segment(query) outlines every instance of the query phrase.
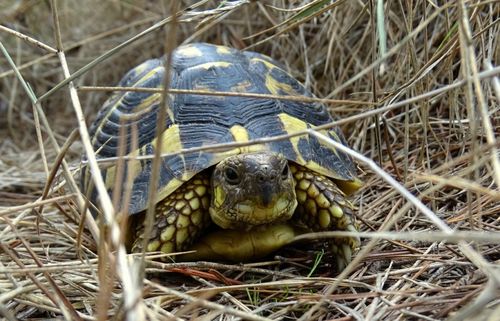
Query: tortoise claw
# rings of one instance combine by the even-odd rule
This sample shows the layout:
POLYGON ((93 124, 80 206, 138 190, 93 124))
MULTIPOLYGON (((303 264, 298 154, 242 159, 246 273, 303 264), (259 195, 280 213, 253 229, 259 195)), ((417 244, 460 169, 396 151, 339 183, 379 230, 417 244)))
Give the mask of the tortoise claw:
POLYGON ((336 262, 337 268, 339 272, 341 271, 351 262, 352 256, 353 251, 349 244, 344 243, 342 244, 332 244, 332 250, 335 255, 336 262))

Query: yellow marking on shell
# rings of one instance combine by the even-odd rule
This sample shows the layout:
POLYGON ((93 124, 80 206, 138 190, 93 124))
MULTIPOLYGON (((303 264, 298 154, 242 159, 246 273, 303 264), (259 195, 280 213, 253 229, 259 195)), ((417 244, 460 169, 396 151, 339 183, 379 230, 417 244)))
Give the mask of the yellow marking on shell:
MULTIPOLYGON (((175 124, 168 128, 164 131, 161 143, 161 154, 172 153, 180 150, 183 148, 180 133, 179 125, 175 124)), ((195 174, 189 171, 185 171, 180 179, 178 178, 174 178, 165 185, 161 189, 157 194, 157 202, 165 198, 174 191, 185 182, 189 180, 195 174)), ((155 138, 150 144, 156 149, 158 145, 158 138, 155 138)), ((181 155, 179 158, 184 162, 184 159, 181 155)))
MULTIPOLYGON (((235 125, 230 128, 230 132, 232 135, 235 142, 247 142, 251 139, 248 132, 247 129, 240 125, 235 125)), ((242 154, 262 151, 266 148, 260 144, 255 144, 253 145, 243 146, 227 152, 231 155, 238 154, 242 153, 242 154)))
POLYGON ((217 53, 222 55, 231 54, 231 50, 227 47, 223 46, 216 46, 216 51, 217 53))
MULTIPOLYGON (((143 82, 147 80, 155 74, 162 71, 165 67, 161 66, 153 69, 147 73, 133 84, 129 86, 138 87, 143 82)), ((122 114, 121 117, 123 119, 138 119, 140 115, 142 115, 150 110, 148 108, 145 110, 140 109, 148 106, 141 104, 142 107, 136 110, 134 106, 134 113, 127 116, 122 114)), ((123 92, 121 98, 115 102, 112 107, 108 110, 106 114, 103 118, 104 120, 109 118, 109 117, 118 106, 121 105, 122 101, 125 96, 127 92, 123 92)), ((95 130, 96 133, 100 132, 106 121, 102 121, 99 125, 95 130)), ((153 94, 148 97, 145 101, 153 96, 154 97, 158 96, 161 97, 161 94, 153 94)), ((96 135, 92 138, 92 142, 94 143, 98 135, 96 135)), ((106 101, 105 106, 108 105, 106 101)))
POLYGON ((252 86, 252 85, 248 80, 244 80, 231 87, 231 91, 234 92, 247 92, 249 88, 253 87, 252 86))
POLYGON ((359 189, 363 184, 363 183, 360 179, 356 178, 352 181, 342 181, 340 180, 336 182, 336 183, 343 192, 348 196, 349 196, 359 189))
POLYGON ((160 238, 162 242, 166 242, 171 240, 173 238, 176 231, 176 227, 174 225, 170 225, 163 229, 163 230, 160 235, 160 238))
POLYGON ((150 64, 144 63, 134 68, 133 69, 133 70, 135 74, 136 75, 141 74, 146 68, 150 64))
POLYGON ((216 61, 214 62, 209 62, 205 63, 195 66, 195 68, 203 68, 207 70, 211 68, 217 67, 222 68, 228 67, 228 66, 232 65, 232 63, 223 61, 216 61))
MULTIPOLYGON (((163 132, 161 144, 161 153, 169 153, 177 151, 182 149, 182 141, 181 141, 179 125, 175 124, 168 128, 163 132)), ((155 149, 158 145, 158 138, 154 138, 151 143, 155 149)))
POLYGON ((266 68, 270 70, 274 68, 278 68, 277 66, 266 60, 261 58, 255 57, 257 58, 253 58, 249 61, 256 63, 254 62, 259 62, 265 65, 266 68))
POLYGON ((243 127, 240 125, 235 125, 230 128, 230 131, 233 137, 236 142, 247 142, 249 139, 249 134, 247 130, 243 127))
MULTIPOLYGON (((128 175, 131 175, 132 179, 135 179, 143 169, 142 170, 141 162, 134 158, 139 156, 139 150, 135 150, 128 154, 131 158, 128 160, 124 161, 128 167, 128 175)), ((109 188, 115 186, 117 182, 115 181, 116 177, 116 173, 117 165, 113 165, 115 166, 110 167, 106 170, 106 174, 105 185, 109 188)), ((124 175, 122 179, 127 179, 124 175)))
MULTIPOLYGON (((278 116, 285 130, 289 134, 299 131, 307 130, 308 128, 307 123, 301 120, 287 114, 281 112, 278 116)), ((290 138, 290 141, 297 156, 297 162, 300 164, 306 164, 305 160, 301 156, 300 151, 298 147, 299 141, 301 139, 309 139, 305 136, 295 136, 290 138)))
POLYGON ((176 49, 176 54, 183 55, 181 56, 193 58, 194 57, 199 57, 203 56, 203 52, 198 48, 194 45, 186 45, 176 49))
POLYGON ((216 186, 214 189, 214 202, 216 207, 221 207, 224 202, 226 196, 224 191, 220 186, 216 186))
POLYGON ((298 93, 288 84, 280 82, 274 78, 271 74, 267 74, 265 78, 265 83, 266 87, 269 91, 271 93, 275 95, 281 95, 282 93, 283 92, 289 95, 297 95, 298 93))
POLYGON ((320 173, 325 175, 328 174, 330 174, 327 176, 331 176, 333 174, 331 173, 325 173, 325 168, 318 163, 312 160, 305 162, 304 166, 311 170, 311 171, 320 173))
POLYGON ((128 114, 124 114, 121 116, 121 120, 124 121, 136 121, 141 118, 150 113, 153 106, 160 103, 161 99, 161 94, 159 93, 154 93, 143 100, 138 104, 134 106, 134 113, 128 114))
MULTIPOLYGON (((349 195, 356 191, 362 186, 362 182, 357 178, 353 181, 345 181, 339 174, 328 169, 313 160, 305 161, 301 156, 298 145, 300 139, 309 139, 306 135, 291 137, 290 141, 297 156, 296 162, 314 172, 339 180, 336 184, 340 187, 342 191, 349 195)), ((307 123, 288 114, 282 113, 278 115, 285 131, 289 134, 299 131, 303 131, 307 130, 307 123)), ((302 180, 302 172, 298 168, 298 173, 294 173, 294 177, 298 180, 302 180)), ((336 149, 324 144, 320 143, 328 149, 332 149, 338 156, 338 153, 336 149)), ((334 131, 331 131, 332 134, 336 141, 341 141, 334 131)), ((327 130, 320 130, 319 132, 325 135, 329 135, 327 130)))
POLYGON ((108 168, 106 171, 105 185, 109 188, 115 186, 116 182, 115 183, 116 173, 116 166, 115 166, 108 168))

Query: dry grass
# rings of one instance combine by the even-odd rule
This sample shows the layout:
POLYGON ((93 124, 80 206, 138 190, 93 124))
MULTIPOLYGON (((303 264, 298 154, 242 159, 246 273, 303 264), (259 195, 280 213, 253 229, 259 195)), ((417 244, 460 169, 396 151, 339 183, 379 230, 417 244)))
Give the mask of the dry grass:
POLYGON ((41 1, 11 0, 0 3, 1 36, 0 81, 0 315, 6 320, 26 319, 119 320, 290 320, 497 320, 500 313, 500 190, 499 139, 500 131, 499 0, 426 1, 422 0, 370 1, 200 1, 174 21, 175 35, 171 17, 172 7, 186 8, 192 1, 41 1), (276 58, 331 108, 356 154, 364 187, 354 196, 364 243, 354 262, 340 275, 334 274, 331 253, 322 251, 322 243, 292 246, 267 261, 241 265, 202 262, 184 263, 158 263, 152 255, 146 258, 146 279, 142 279, 140 259, 124 255, 111 205, 106 209, 114 234, 107 243, 94 241, 99 234, 91 219, 84 220, 83 199, 73 178, 78 178, 80 155, 84 152, 85 130, 77 116, 81 110, 88 125, 107 96, 105 91, 62 86, 57 90, 48 92, 71 74, 76 86, 113 86, 127 70, 146 59, 159 56, 171 45, 197 40, 241 48, 248 47, 276 58), (7 55, 21 74, 15 75, 7 55))

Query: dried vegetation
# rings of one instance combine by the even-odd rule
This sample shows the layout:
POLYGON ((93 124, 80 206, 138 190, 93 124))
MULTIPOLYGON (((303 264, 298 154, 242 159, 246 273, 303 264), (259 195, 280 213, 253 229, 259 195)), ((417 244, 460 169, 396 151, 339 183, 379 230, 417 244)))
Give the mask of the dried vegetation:
POLYGON ((422 0, 374 1, 160 1, 42 1, 10 0, 0 3, 1 36, 0 75, 0 315, 5 320, 27 319, 118 320, 296 320, 496 320, 500 314, 500 217, 499 112, 500 6, 496 0, 426 1, 422 0), (162 55, 167 45, 203 41, 259 51, 278 59, 319 98, 340 100, 324 101, 337 116, 352 148, 360 152, 359 172, 366 185, 353 198, 359 208, 357 217, 363 232, 363 245, 356 259, 340 276, 334 272, 331 253, 322 251, 321 243, 293 246, 262 262, 239 265, 201 262, 185 263, 159 263, 147 256, 143 282, 140 261, 111 250, 119 240, 96 244, 90 220, 83 220, 83 200, 73 177, 77 178, 86 137, 79 134, 78 112, 81 107, 88 125, 109 93, 83 86, 113 86, 127 70, 146 59, 162 55), (68 76, 62 67, 66 62, 77 90, 67 85, 56 87, 68 76), (174 29, 170 18, 173 10, 183 10, 174 29), (363 156, 375 161, 367 163, 363 156))

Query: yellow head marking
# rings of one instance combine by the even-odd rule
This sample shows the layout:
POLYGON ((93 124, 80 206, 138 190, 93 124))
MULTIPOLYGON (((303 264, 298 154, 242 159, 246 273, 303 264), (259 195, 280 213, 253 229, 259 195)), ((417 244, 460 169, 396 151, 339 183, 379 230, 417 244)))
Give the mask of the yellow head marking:
POLYGON ((226 195, 224 191, 220 186, 216 186, 214 190, 214 202, 217 207, 221 207, 224 202, 226 195))

